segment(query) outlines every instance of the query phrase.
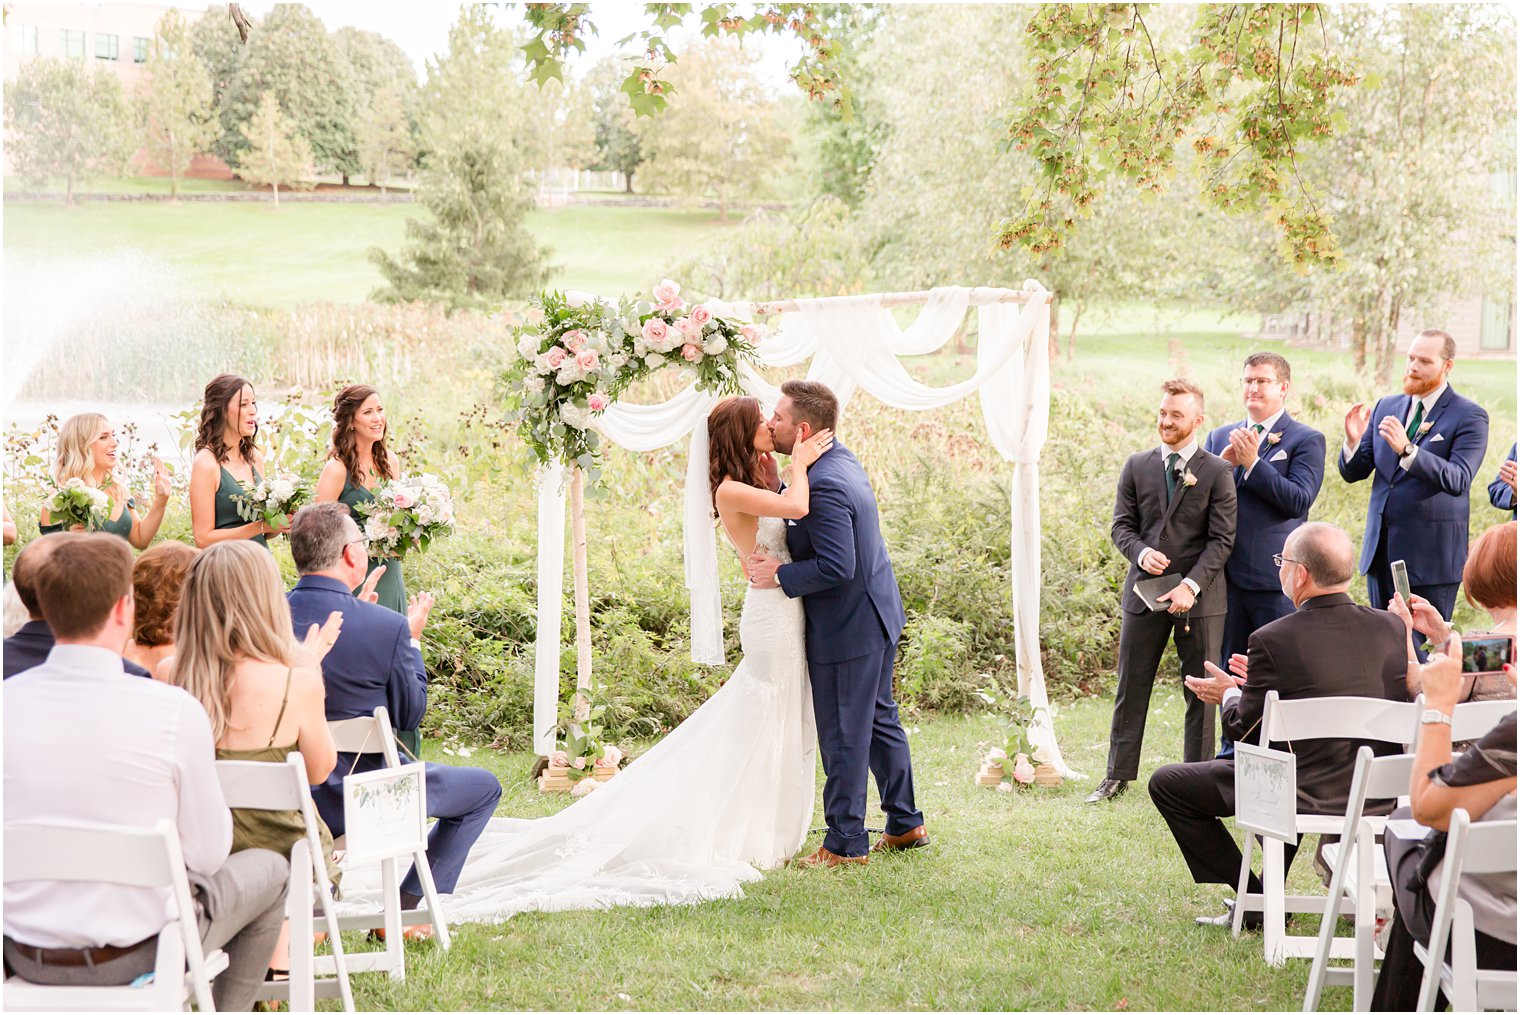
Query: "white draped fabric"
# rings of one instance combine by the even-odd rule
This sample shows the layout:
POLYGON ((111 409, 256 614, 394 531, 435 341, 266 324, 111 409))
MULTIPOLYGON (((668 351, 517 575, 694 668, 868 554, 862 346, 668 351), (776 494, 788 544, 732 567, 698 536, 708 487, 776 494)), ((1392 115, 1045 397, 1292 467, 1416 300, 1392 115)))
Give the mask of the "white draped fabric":
MULTIPOLYGON (((934 409, 980 392, 983 416, 996 451, 1013 464, 1011 558, 1015 651, 1020 692, 1029 695, 1040 719, 1031 737, 1064 776, 1077 776, 1064 763, 1054 736, 1039 649, 1040 565, 1038 459, 1049 429, 1048 305, 1043 298, 1001 303, 1008 289, 944 287, 934 289, 910 326, 903 329, 877 295, 803 300, 758 347, 761 364, 778 367, 808 362, 808 378, 826 383, 840 399, 841 416, 854 392, 861 388, 889 406, 914 411, 934 409), (933 353, 955 336, 971 306, 978 311, 979 335, 976 370, 968 379, 942 388, 921 384, 909 374, 899 357, 933 353)), ((705 418, 720 397, 689 387, 664 403, 652 405, 613 404, 596 423, 608 441, 633 451, 649 451, 689 437, 691 444, 685 491, 684 573, 691 598, 693 660, 712 666, 724 662, 716 532, 711 515, 705 418)), ((564 486, 558 469, 545 474, 539 497, 539 618, 535 691, 535 747, 541 755, 553 749, 552 726, 557 702, 564 547, 564 486)), ((744 388, 770 408, 780 393, 752 370, 743 370, 744 388)), ((715 308, 715 313, 749 320, 752 304, 715 308)), ((1025 292, 1044 293, 1044 288, 1032 280, 1025 283, 1025 292)))

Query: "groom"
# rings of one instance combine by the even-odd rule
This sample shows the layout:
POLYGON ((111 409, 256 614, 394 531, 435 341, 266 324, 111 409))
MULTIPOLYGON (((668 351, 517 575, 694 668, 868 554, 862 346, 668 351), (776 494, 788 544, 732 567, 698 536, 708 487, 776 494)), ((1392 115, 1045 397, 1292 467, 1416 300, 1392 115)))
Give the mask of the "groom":
MULTIPOLYGON (((795 863, 804 867, 868 863, 869 841, 865 827, 868 773, 875 775, 888 823, 874 851, 904 850, 929 845, 922 814, 915 806, 909 749, 892 695, 893 667, 905 617, 892 567, 881 537, 874 492, 857 458, 837 440, 808 470, 810 506, 806 517, 788 522, 787 540, 793 563, 786 564, 757 552, 750 560, 751 581, 757 589, 779 587, 791 598, 802 597, 806 622, 806 648, 820 749, 825 771, 824 806, 828 832, 820 849, 795 863)), ((817 381, 786 381, 769 426, 777 450, 786 454, 819 430, 835 430, 838 402, 831 389, 817 381)))

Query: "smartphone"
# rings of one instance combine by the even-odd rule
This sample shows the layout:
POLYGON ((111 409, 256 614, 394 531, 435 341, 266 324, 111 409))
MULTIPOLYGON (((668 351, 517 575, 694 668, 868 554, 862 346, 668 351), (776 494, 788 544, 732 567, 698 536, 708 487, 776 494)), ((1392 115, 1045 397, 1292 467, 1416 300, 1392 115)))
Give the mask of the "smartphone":
POLYGON ((1510 635, 1478 634, 1466 637, 1463 641, 1463 650, 1462 673, 1467 674, 1488 674, 1500 672, 1504 664, 1513 662, 1514 637, 1510 635))
MULTIPOLYGON (((1411 591, 1406 564, 1404 560, 1397 560, 1392 562, 1391 567, 1392 575, 1396 590, 1403 599, 1406 606, 1410 605, 1411 591)), ((1381 606, 1386 604, 1377 604, 1381 606)))

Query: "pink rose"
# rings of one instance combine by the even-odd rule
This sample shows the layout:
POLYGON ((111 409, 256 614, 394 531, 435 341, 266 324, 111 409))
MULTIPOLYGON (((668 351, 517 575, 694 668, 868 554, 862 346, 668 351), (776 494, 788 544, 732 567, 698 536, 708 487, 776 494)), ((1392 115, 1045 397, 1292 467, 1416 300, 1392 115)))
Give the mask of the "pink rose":
POLYGON ((595 779, 589 778, 584 778, 577 782, 571 789, 571 795, 574 797, 583 797, 597 790, 601 786, 595 779))
POLYGON ((1031 784, 1034 779, 1034 768, 1030 763, 1027 755, 1021 753, 1016 756, 1014 767, 1011 775, 1014 780, 1025 785, 1031 784))
POLYGON ((597 352, 593 349, 585 348, 576 353, 575 360, 577 365, 583 369, 588 371, 596 368, 599 362, 599 357, 597 352))
POLYGON ((546 354, 546 363, 551 369, 558 370, 569 356, 569 353, 563 348, 559 346, 553 346, 546 354))
POLYGON ((682 335, 688 339, 693 339, 700 335, 701 330, 701 326, 694 323, 690 316, 685 316, 678 319, 674 322, 674 326, 682 335))
POLYGON ((558 768, 563 769, 569 767, 569 759, 567 753, 562 750, 555 750, 549 757, 548 764, 550 768, 558 768))
POLYGON ((592 411, 602 411, 608 406, 609 402, 608 398, 604 395, 600 393, 593 393, 588 399, 588 408, 592 411))
POLYGON ((579 770, 584 769, 586 760, 583 756, 574 758, 571 763, 571 766, 579 770))
POLYGON ((689 362, 695 363, 700 360, 702 353, 699 346, 692 344, 685 344, 682 349, 682 357, 689 362))
POLYGON ((991 747, 988 752, 988 761, 1001 761, 1007 757, 1006 753, 1002 748, 996 747, 991 747))
POLYGON ((699 326, 706 326, 712 319, 712 312, 704 305, 697 305, 690 310, 689 317, 699 326))
POLYGON ((740 327, 741 334, 745 340, 751 344, 755 344, 759 342, 765 332, 762 327, 752 324, 746 324, 740 327))
POLYGON ((642 336, 646 342, 653 346, 657 346, 665 341, 668 335, 668 327, 665 321, 658 318, 651 318, 643 325, 642 336))
POLYGON ((404 491, 399 491, 394 494, 393 500, 397 508, 402 509, 407 509, 413 506, 413 498, 404 491))
POLYGON ((653 295, 656 302, 662 309, 678 309, 685 304, 679 297, 681 286, 670 279, 664 279, 654 288, 653 295))
POLYGON ((603 757, 598 762, 606 767, 616 767, 621 761, 623 756, 621 751, 616 745, 609 745, 604 748, 603 757))
POLYGON ((576 352, 582 349, 587 340, 585 333, 579 329, 575 329, 565 333, 562 337, 562 341, 567 349, 572 352, 576 352))

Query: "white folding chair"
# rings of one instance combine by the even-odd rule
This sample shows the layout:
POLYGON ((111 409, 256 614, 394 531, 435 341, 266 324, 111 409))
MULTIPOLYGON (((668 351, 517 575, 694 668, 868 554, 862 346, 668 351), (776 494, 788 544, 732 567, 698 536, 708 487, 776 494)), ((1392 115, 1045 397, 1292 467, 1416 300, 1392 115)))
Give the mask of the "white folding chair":
MULTIPOLYGON (((424 892, 425 907, 404 911, 400 905, 400 875, 396 858, 380 860, 383 907, 379 912, 345 915, 339 918, 340 927, 347 930, 384 930, 386 947, 381 951, 349 954, 349 969, 354 972, 387 971, 396 981, 405 979, 403 926, 431 924, 438 944, 447 952, 451 944, 450 932, 443 918, 433 877, 425 852, 418 850, 411 854, 424 892)), ((384 706, 377 706, 372 715, 332 721, 328 725, 338 753, 379 754, 384 755, 385 767, 396 768, 401 764, 388 711, 384 706)))
POLYGON ((159 933, 153 981, 145 986, 49 986, 29 983, 15 976, 4 979, 3 1002, 7 1010, 62 1011, 180 1011, 191 997, 202 1012, 215 1011, 210 982, 228 966, 228 957, 220 949, 204 952, 175 824, 165 819, 153 829, 82 829, 43 825, 6 825, 3 837, 3 879, 5 884, 34 881, 100 882, 144 888, 168 888, 172 894, 176 916, 159 933))
POLYGON ((303 757, 299 752, 292 752, 284 764, 247 761, 217 761, 216 768, 224 796, 230 808, 301 812, 306 834, 291 850, 287 913, 290 924, 290 966, 289 981, 267 981, 258 999, 288 1000, 291 1011, 314 1011, 316 996, 340 996, 344 1011, 353 1012, 354 1006, 337 919, 333 906, 330 881, 303 757), (317 956, 313 913, 315 884, 315 904, 320 905, 333 955, 317 956))
POLYGON ((1414 757, 1410 754, 1376 758, 1368 746, 1359 747, 1340 842, 1324 847, 1325 862, 1333 871, 1328 899, 1345 899, 1353 901, 1355 934, 1351 940, 1335 937, 1340 907, 1328 907, 1323 915, 1302 1011, 1317 1012, 1323 988, 1327 985, 1353 987, 1353 1011, 1369 1011, 1374 974, 1373 963, 1378 956, 1374 940, 1376 911, 1391 904, 1391 887, 1384 853, 1377 844, 1378 828, 1386 819, 1363 816, 1367 799, 1395 799, 1407 792, 1414 757), (1331 959, 1350 957, 1351 967, 1331 967, 1331 959))
POLYGON ((1415 954, 1425 967, 1417 1011, 1433 1012, 1438 990, 1446 992, 1454 1011, 1515 1010, 1517 981, 1516 971, 1479 969, 1476 962, 1473 914, 1470 904, 1456 894, 1462 874, 1492 874, 1517 872, 1517 824, 1515 820, 1472 823, 1466 810, 1458 808, 1451 816, 1429 946, 1414 945, 1415 954), (1449 940, 1453 956, 1449 963, 1444 958, 1449 940))
MULTIPOLYGON (((1418 704, 1352 696, 1280 700, 1276 691, 1269 691, 1261 722, 1261 744, 1327 739, 1378 741, 1405 746, 1413 742, 1418 722, 1418 704)), ((1283 841, 1267 837, 1263 839, 1262 893, 1248 893, 1254 838, 1249 832, 1244 838, 1233 926, 1234 936, 1241 934, 1245 912, 1260 912, 1263 917, 1264 954, 1269 965, 1280 966, 1290 957, 1312 957, 1319 936, 1286 934, 1286 913, 1325 913, 1329 896, 1286 894, 1283 841)), ((1316 815, 1299 812, 1295 823, 1299 834, 1335 834, 1343 830, 1343 815, 1316 815)), ((1353 900, 1341 896, 1333 907, 1336 912, 1351 915, 1353 900)), ((1364 817, 1379 832, 1383 825, 1383 818, 1364 817)), ((1340 957, 1350 957, 1343 949, 1340 957)))
POLYGON ((1517 710, 1517 700, 1511 699, 1459 703, 1453 710, 1451 737, 1453 742, 1473 741, 1480 739, 1502 720, 1517 710))

